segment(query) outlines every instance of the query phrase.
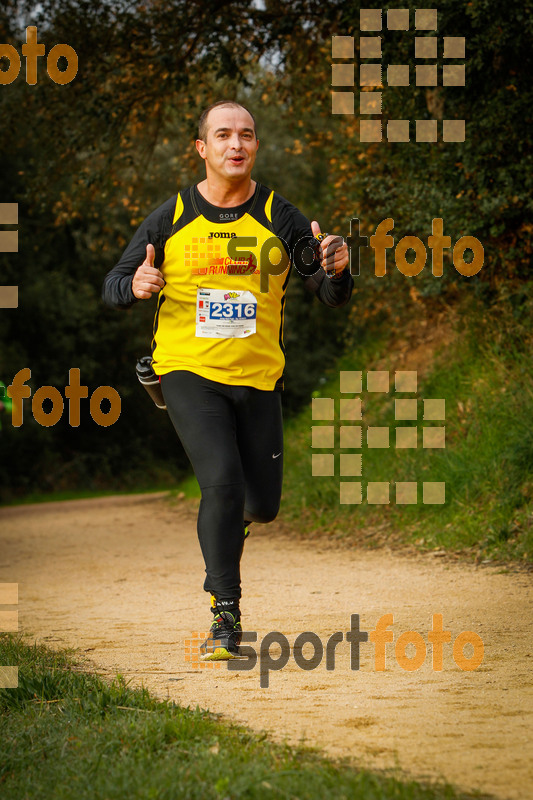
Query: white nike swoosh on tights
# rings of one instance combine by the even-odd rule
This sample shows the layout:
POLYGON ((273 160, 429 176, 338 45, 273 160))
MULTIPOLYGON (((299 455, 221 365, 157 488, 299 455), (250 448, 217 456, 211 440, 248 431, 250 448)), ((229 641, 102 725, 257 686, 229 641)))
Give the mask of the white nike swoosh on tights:
POLYGON ((273 454, 272 457, 274 459, 280 456, 281 454, 281 452, 277 454, 273 454))

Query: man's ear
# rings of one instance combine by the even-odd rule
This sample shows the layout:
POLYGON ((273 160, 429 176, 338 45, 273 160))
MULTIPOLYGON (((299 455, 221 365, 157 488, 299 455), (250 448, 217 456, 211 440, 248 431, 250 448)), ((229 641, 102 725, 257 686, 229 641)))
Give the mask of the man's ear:
POLYGON ((196 148, 200 156, 204 159, 206 158, 205 152, 206 144, 203 140, 199 139, 198 138, 195 142, 196 148))

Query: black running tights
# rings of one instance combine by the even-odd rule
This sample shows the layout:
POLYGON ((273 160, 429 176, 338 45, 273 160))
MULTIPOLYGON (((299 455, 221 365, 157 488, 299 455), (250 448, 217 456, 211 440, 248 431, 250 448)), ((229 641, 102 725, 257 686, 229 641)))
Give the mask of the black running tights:
POLYGON ((244 521, 269 522, 277 516, 281 496, 283 463, 283 436, 280 392, 259 390, 249 386, 232 386, 209 380, 189 371, 177 370, 162 376, 161 387, 169 415, 191 463, 202 492, 198 518, 198 534, 206 569, 204 588, 219 600, 238 600, 241 596, 240 563, 244 541, 244 521))

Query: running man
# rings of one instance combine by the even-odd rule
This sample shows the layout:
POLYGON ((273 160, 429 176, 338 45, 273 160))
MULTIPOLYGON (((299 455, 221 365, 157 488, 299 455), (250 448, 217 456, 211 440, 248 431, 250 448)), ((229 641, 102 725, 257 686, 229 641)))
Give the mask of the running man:
POLYGON ((318 222, 311 222, 282 196, 250 178, 259 144, 254 117, 244 106, 232 101, 220 101, 207 108, 200 117, 196 149, 205 162, 206 179, 175 194, 143 221, 116 266, 106 276, 102 293, 104 301, 115 308, 129 308, 136 302, 158 294, 153 330, 152 356, 170 418, 188 456, 201 489, 197 532, 206 568, 204 590, 210 593, 214 620, 200 656, 205 660, 225 660, 238 657, 242 631, 240 608, 241 590, 240 561, 250 522, 269 523, 278 513, 282 487, 283 443, 281 399, 284 366, 283 321, 286 289, 292 264, 321 302, 333 308, 348 303, 352 290, 348 251, 342 237, 326 236, 315 251, 294 246, 320 233, 318 222), (279 237, 279 250, 274 249, 272 237, 279 237), (246 236, 246 243, 231 241, 246 236))

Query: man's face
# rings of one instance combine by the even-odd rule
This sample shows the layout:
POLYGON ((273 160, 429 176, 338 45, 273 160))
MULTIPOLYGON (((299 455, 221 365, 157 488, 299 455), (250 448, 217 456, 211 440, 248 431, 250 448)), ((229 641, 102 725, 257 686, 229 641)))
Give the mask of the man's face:
POLYGON ((200 156, 206 160, 206 169, 209 175, 213 173, 226 180, 241 180, 249 176, 254 164, 259 143, 255 136, 253 119, 247 111, 241 107, 227 106, 220 106, 210 111, 207 120, 207 131, 206 142, 196 139, 196 146, 200 156))

